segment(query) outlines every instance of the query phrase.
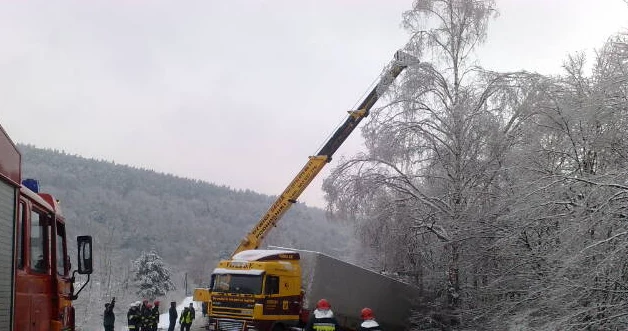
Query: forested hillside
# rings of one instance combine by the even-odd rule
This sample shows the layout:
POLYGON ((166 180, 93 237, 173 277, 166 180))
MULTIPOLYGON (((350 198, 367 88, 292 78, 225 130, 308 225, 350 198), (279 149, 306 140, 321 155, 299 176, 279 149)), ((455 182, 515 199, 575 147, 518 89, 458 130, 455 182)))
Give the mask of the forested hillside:
MULTIPOLYGON (((82 294, 78 305, 79 309, 89 306, 89 311, 79 311, 78 323, 82 325, 99 325, 102 304, 112 296, 116 296, 121 304, 139 299, 133 294, 136 290, 129 280, 133 271, 131 261, 138 258, 142 251, 155 249, 172 272, 178 291, 172 294, 172 299, 183 295, 183 274, 188 273, 188 282, 192 288, 197 284, 206 284, 210 272, 219 258, 227 257, 273 202, 275 198, 250 191, 236 191, 227 187, 107 162, 79 157, 58 151, 40 149, 26 145, 17 145, 23 157, 24 176, 39 179, 42 191, 54 194, 59 200, 68 225, 68 235, 72 243, 77 235, 88 234, 94 237, 95 272, 91 283, 82 294)), ((349 259, 350 232, 345 226, 329 223, 323 210, 296 204, 266 239, 265 244, 322 251, 334 256, 349 259)))

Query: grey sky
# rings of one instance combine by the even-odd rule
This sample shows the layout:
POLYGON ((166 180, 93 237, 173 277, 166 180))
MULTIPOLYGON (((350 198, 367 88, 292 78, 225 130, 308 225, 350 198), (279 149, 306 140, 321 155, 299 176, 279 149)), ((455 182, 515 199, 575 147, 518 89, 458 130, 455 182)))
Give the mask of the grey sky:
MULTIPOLYGON (((0 5, 0 123, 17 142, 65 150, 70 153, 114 161, 269 194, 278 194, 336 127, 399 47, 405 44, 408 34, 400 28, 401 13, 410 7, 412 0, 196 1, 75 1, 4 1, 0 5)), ((628 27, 628 5, 621 0, 497 0, 501 15, 491 23, 487 45, 478 52, 481 64, 495 70, 525 69, 548 74, 557 73, 567 53, 599 47, 613 33, 628 27)), ((300 199, 310 205, 324 205, 320 185, 333 164, 317 178, 300 199)), ((336 159, 353 154, 359 147, 361 138, 357 131, 337 153, 336 159)))

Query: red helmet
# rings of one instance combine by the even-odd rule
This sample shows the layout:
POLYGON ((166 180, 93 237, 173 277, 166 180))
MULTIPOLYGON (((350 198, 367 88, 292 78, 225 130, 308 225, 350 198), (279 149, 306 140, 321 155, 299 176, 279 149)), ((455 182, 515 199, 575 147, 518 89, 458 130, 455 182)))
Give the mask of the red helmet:
POLYGON ((331 307, 330 303, 325 299, 320 299, 317 303, 316 308, 319 309, 330 309, 331 307))
POLYGON ((157 306, 159 306, 160 302, 161 301, 156 301, 158 300, 154 301, 154 305, 157 306))
POLYGON ((149 303, 145 306, 150 309, 151 307, 152 309, 152 304, 149 303))
POLYGON ((374 318, 372 309, 366 307, 361 310, 361 318, 365 320, 372 319, 374 318))

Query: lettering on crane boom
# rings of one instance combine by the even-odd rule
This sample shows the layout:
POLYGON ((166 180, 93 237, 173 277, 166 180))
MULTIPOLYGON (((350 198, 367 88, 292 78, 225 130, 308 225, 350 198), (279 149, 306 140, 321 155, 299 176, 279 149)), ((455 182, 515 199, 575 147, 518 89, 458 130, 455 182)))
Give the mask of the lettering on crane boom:
MULTIPOLYGON (((288 193, 292 193, 288 199, 278 199, 270 208, 271 212, 267 213, 264 219, 256 227, 253 231, 254 236, 257 238, 261 238, 266 232, 269 226, 274 224, 281 214, 287 210, 288 204, 292 203, 289 200, 289 199, 296 198, 312 180, 315 175, 319 172, 321 168, 317 166, 317 162, 310 160, 299 173, 289 186, 289 188, 293 188, 289 192, 285 192, 281 195, 288 193), (298 191, 295 195, 293 191, 298 191)), ((320 162, 325 162, 321 158, 320 162)))

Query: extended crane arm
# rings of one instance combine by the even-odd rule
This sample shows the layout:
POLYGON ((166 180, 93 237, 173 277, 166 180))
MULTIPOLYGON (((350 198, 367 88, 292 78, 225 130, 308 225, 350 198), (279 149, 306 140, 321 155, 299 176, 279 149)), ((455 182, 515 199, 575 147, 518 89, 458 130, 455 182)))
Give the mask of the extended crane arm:
POLYGON ((258 248, 261 244, 262 240, 297 199, 322 169, 326 163, 330 162, 333 155, 353 131, 364 117, 368 116, 370 110, 380 97, 408 65, 408 63, 417 60, 398 50, 388 71, 381 76, 380 80, 355 111, 349 111, 349 116, 315 156, 311 156, 306 164, 255 226, 252 231, 248 233, 234 252, 233 255, 245 250, 258 248))

